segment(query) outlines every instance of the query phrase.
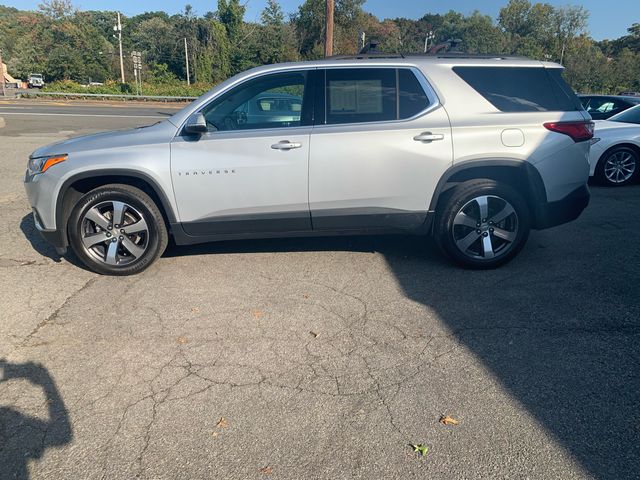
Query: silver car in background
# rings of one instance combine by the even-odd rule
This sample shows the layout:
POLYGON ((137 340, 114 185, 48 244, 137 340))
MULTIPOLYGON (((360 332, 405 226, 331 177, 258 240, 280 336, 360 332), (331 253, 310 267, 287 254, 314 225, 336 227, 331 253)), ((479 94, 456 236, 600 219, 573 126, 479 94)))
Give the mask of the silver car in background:
POLYGON ((259 67, 229 79, 163 122, 144 128, 81 137, 40 148, 31 155, 24 181, 38 230, 63 253, 69 246, 88 267, 103 274, 125 275, 140 272, 161 255, 170 235, 180 245, 231 239, 344 234, 407 233, 433 235, 441 249, 458 264, 474 268, 494 268, 512 259, 523 248, 530 230, 548 228, 577 218, 588 203, 589 146, 594 124, 561 76, 562 68, 556 64, 509 57, 486 58, 460 55, 347 57, 259 67))

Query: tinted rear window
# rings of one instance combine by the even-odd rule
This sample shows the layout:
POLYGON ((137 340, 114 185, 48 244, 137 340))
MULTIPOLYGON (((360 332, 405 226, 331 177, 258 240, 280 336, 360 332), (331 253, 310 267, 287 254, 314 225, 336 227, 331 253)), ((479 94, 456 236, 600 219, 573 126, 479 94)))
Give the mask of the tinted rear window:
POLYGON ((562 78, 560 69, 548 69, 536 67, 471 67, 461 66, 453 68, 454 72, 499 110, 505 112, 562 111, 573 111, 582 109, 579 99, 562 78))
POLYGON ((398 69, 399 93, 399 118, 403 119, 411 117, 426 109, 429 105, 429 101, 425 92, 413 72, 406 69, 398 69))

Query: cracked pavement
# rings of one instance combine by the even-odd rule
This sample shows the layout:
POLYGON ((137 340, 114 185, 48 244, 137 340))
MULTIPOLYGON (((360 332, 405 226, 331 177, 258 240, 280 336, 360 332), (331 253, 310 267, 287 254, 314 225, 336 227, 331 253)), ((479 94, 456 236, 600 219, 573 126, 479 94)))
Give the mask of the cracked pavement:
MULTIPOLYGON (((102 479, 159 478, 226 478, 339 479, 343 478, 542 479, 632 479, 640 469, 640 343, 640 253, 634 240, 640 232, 640 187, 593 190, 592 204, 576 223, 533 234, 517 260, 497 271, 477 272, 452 268, 424 239, 414 237, 301 239, 229 242, 192 247, 172 247, 156 264, 138 277, 100 277, 55 254, 35 233, 21 182, 27 155, 36 147, 65 136, 44 121, 33 125, 26 136, 0 130, 3 157, 0 167, 0 312, 0 478, 102 479), (458 426, 444 426, 437 421, 444 413, 461 420, 458 426), (421 458, 410 449, 413 442, 427 445, 430 451, 421 458)), ((108 128, 99 119, 84 127, 79 119, 74 135, 108 128)))

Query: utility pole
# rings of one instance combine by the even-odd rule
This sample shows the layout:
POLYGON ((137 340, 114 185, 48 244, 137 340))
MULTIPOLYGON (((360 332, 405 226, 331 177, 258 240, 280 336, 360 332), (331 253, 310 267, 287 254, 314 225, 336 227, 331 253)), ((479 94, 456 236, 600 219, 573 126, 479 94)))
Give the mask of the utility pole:
POLYGON ((429 48, 429 41, 434 39, 435 35, 434 35, 433 31, 429 31, 426 36, 425 38, 424 53, 427 53, 429 48))
POLYGON ((120 67, 121 73, 121 83, 125 83, 125 79, 123 59, 122 38, 122 28, 121 21, 120 12, 117 12, 117 24, 114 28, 114 31, 117 32, 117 36, 119 44, 120 67))
POLYGON ((326 0, 326 8, 325 31, 325 46, 324 51, 325 57, 329 57, 333 55, 334 19, 334 0, 326 0))
POLYGON ((2 61, 2 50, 0 47, 0 80, 1 84, 2 96, 4 97, 6 96, 5 85, 5 80, 4 65, 2 61))
POLYGON ((190 81, 189 62, 188 53, 187 40, 185 36, 184 41, 185 54, 186 68, 186 75, 187 85, 189 86, 190 85, 190 81))

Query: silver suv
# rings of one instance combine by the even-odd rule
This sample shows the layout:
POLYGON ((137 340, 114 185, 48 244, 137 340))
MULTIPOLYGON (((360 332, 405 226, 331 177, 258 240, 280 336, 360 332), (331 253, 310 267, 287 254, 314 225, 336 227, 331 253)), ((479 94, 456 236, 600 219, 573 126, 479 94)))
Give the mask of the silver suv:
POLYGON ((31 155, 24 181, 38 230, 63 254, 69 246, 88 267, 99 273, 123 275, 141 272, 163 253, 170 235, 178 245, 243 238, 375 233, 432 234, 444 252, 459 265, 476 268, 493 268, 510 260, 523 248, 530 230, 551 227, 577 218, 588 203, 589 147, 594 124, 562 77, 560 65, 518 58, 485 58, 456 55, 387 58, 350 57, 260 67, 232 77, 168 119, 148 127, 81 137, 40 148, 31 155))

